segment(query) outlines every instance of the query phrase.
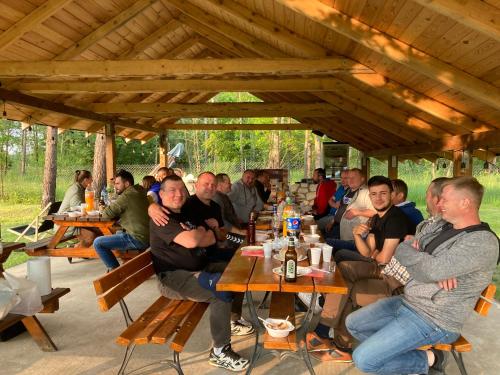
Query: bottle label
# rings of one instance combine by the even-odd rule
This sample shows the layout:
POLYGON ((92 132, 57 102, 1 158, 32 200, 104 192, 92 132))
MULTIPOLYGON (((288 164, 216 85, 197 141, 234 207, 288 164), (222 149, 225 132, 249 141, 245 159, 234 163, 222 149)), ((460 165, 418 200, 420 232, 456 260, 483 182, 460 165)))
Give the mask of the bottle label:
POLYGON ((293 260, 288 260, 286 263, 285 273, 285 277, 288 279, 295 279, 296 277, 296 262, 293 260))
POLYGON ((300 230, 301 219, 296 217, 292 217, 294 218, 287 218, 286 221, 287 225, 287 229, 290 230, 296 231, 300 230))

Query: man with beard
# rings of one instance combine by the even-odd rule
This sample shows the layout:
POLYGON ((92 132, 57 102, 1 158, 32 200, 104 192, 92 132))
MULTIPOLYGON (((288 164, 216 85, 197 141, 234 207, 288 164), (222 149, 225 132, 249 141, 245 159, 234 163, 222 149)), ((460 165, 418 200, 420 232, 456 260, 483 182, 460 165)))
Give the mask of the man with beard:
POLYGON ((143 250, 147 248, 149 244, 149 218, 147 213, 149 204, 145 190, 139 185, 134 185, 134 179, 131 173, 121 169, 116 175, 114 179, 114 186, 118 198, 105 209, 102 215, 105 218, 120 218, 119 222, 123 230, 113 235, 107 236, 102 236, 95 239, 93 244, 97 253, 108 269, 112 269, 116 268, 120 265, 111 250, 143 250))
POLYGON ((368 189, 371 202, 377 213, 368 223, 360 224, 353 229, 354 239, 358 253, 351 250, 340 250, 335 256, 345 254, 345 260, 336 264, 345 279, 348 290, 347 295, 331 294, 326 295, 320 322, 314 333, 308 334, 307 342, 310 349, 326 349, 312 354, 319 359, 326 361, 351 362, 352 338, 345 326, 345 318, 353 310, 354 304, 353 288, 358 280, 375 279, 380 279, 381 266, 387 264, 392 257, 397 246, 409 232, 409 223, 405 214, 398 208, 392 205, 393 187, 390 179, 383 176, 373 176, 368 182, 368 189), (331 326, 334 330, 334 339, 329 342, 329 331, 331 326))

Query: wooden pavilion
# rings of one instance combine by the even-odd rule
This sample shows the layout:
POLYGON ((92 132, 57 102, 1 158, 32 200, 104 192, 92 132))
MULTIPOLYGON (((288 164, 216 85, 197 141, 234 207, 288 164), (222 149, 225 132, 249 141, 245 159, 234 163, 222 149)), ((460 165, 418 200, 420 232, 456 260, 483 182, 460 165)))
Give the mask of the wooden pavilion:
MULTIPOLYGON (((55 126, 61 131, 75 129, 106 134, 108 173, 114 172, 114 136, 147 141, 159 133, 161 146, 169 129, 201 127, 193 124, 175 124, 179 118, 284 116, 296 119, 297 124, 231 125, 231 129, 314 129, 336 140, 347 142, 364 153, 363 167, 369 166, 369 157, 387 159, 389 176, 397 175, 397 160, 441 157, 454 160, 455 174, 471 174, 471 156, 491 161, 500 151, 500 0, 132 0, 0 0, 0 94, 6 118, 24 122, 28 126, 32 122, 55 126), (206 103, 210 98, 222 91, 248 91, 263 101, 255 103, 206 103)), ((203 128, 220 129, 222 125, 207 125, 203 128)))

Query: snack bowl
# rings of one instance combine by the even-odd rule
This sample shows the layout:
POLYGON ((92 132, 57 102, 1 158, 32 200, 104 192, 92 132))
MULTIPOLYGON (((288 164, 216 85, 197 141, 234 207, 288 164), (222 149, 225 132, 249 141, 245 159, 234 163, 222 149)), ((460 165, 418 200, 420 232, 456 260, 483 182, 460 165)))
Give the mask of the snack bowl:
POLYGON ((311 243, 318 242, 320 238, 320 235, 316 234, 312 235, 313 234, 303 234, 304 242, 309 244, 311 243))
POLYGON ((256 232, 255 238, 257 242, 263 242, 267 240, 269 236, 268 235, 267 233, 260 233, 256 232))
POLYGON ((291 331, 295 329, 294 325, 290 322, 286 320, 282 319, 275 319, 269 318, 264 321, 264 325, 269 335, 272 337, 280 338, 287 337, 291 331))
POLYGON ((69 212, 68 215, 70 218, 74 218, 79 217, 81 216, 81 212, 79 211, 76 212, 76 211, 72 212, 69 212))
POLYGON ((87 215, 90 216, 99 216, 100 212, 97 210, 90 210, 92 211, 87 211, 87 215))

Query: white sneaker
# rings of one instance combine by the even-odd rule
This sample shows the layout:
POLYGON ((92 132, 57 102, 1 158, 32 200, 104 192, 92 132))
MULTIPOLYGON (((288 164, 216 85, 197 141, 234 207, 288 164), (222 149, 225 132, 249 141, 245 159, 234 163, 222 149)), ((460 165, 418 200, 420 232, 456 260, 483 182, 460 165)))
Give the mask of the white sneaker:
POLYGON ((231 335, 234 336, 245 336, 254 333, 254 329, 252 325, 248 322, 247 322, 242 319, 241 319, 237 321, 231 321, 231 335))
POLYGON ((230 344, 226 344, 219 355, 216 355, 213 348, 212 349, 209 356, 209 364, 214 366, 223 368, 231 371, 238 372, 246 370, 249 365, 249 360, 242 357, 240 355, 233 351, 230 344))
MULTIPOLYGON (((311 305, 312 294, 310 293, 304 293, 300 292, 302 293, 297 293, 298 298, 304 303, 306 307, 309 307, 310 303, 311 305)), ((314 307, 313 308, 313 312, 314 314, 318 314, 321 313, 322 309, 322 308, 319 304, 319 300, 320 299, 316 298, 316 302, 314 307)))

